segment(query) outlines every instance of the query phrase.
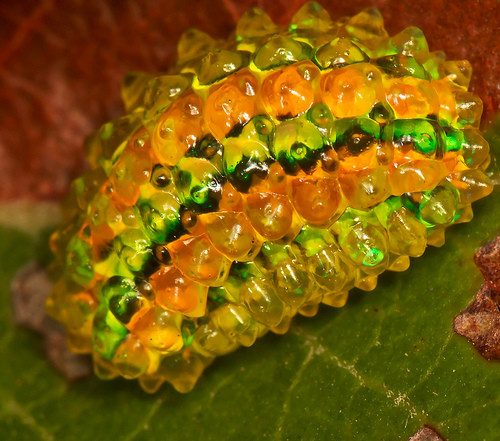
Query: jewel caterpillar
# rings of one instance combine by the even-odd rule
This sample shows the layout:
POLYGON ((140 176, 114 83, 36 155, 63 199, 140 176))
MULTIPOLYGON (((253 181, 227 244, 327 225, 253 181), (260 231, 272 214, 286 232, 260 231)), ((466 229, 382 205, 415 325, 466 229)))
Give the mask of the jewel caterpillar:
POLYGON ((321 302, 338 308, 345 304, 350 288, 374 289, 379 275, 385 270, 404 271, 411 257, 421 256, 427 245, 442 246, 446 226, 472 219, 471 203, 493 190, 484 172, 489 162, 489 146, 478 130, 482 106, 480 99, 467 91, 471 70, 467 61, 446 61, 441 52, 430 52, 422 32, 413 26, 389 38, 378 10, 370 8, 353 17, 335 23, 317 3, 307 3, 296 13, 288 27, 276 26, 264 12, 252 8, 239 20, 233 37, 220 42, 197 30, 186 31, 178 44, 178 61, 169 75, 130 74, 123 84, 123 100, 128 114, 104 125, 85 142, 90 170, 73 182, 64 222, 50 240, 56 259, 51 271, 56 282, 46 305, 49 313, 66 326, 69 346, 76 352, 92 354, 96 374, 102 378, 137 378, 145 391, 154 392, 167 380, 180 392, 190 391, 203 371, 215 357, 252 344, 269 330, 285 334, 295 313, 313 317, 321 302))

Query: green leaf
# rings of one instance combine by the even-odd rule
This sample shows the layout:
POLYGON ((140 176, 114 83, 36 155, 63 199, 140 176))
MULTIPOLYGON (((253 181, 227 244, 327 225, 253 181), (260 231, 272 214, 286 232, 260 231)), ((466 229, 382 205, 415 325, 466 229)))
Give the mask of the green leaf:
MULTIPOLYGON (((14 326, 9 305, 9 283, 16 270, 39 254, 34 237, 13 229, 0 228, 0 290, 3 300, 0 306, 0 438, 11 440, 66 440, 91 441, 103 439, 136 440, 295 440, 317 439, 406 440, 424 423, 434 426, 449 440, 491 440, 497 438, 500 427, 500 365, 481 358, 467 341, 452 332, 453 318, 470 303, 483 282, 472 256, 479 246, 500 233, 500 190, 498 186, 492 195, 474 205, 475 219, 470 223, 448 229, 445 246, 439 249, 431 248, 420 259, 414 259, 408 272, 383 274, 376 290, 370 293, 353 291, 346 307, 337 310, 325 307, 312 319, 298 318, 286 336, 268 335, 251 347, 220 358, 206 371, 192 393, 182 396, 166 385, 155 395, 144 394, 135 381, 117 380, 105 382, 93 377, 68 384, 43 358, 42 339, 34 333, 14 326)), ((496 159, 500 159, 498 127, 490 136, 496 159)), ((500 168, 495 159, 491 168, 498 180, 500 168)))

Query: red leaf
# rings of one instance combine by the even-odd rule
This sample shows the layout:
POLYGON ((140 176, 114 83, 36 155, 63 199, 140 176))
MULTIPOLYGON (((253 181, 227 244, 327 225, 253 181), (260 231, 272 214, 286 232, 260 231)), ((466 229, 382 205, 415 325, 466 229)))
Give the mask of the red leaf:
MULTIPOLYGON (((92 0, 59 1, 55 0, 21 0, 0 5, 0 97, 0 200, 28 197, 39 199, 58 198, 67 192, 69 181, 84 168, 82 141, 84 136, 106 121, 122 113, 118 86, 126 72, 133 70, 159 72, 166 69, 175 56, 176 43, 181 33, 189 27, 197 27, 219 38, 227 37, 239 16, 249 7, 257 5, 267 11, 276 22, 285 23, 304 1, 201 0, 194 2, 175 0, 140 1, 126 0, 119 2, 92 0)), ((432 50, 444 50, 450 59, 469 59, 475 70, 471 87, 484 101, 486 123, 499 109, 498 89, 500 42, 500 4, 494 0, 475 2, 464 0, 449 2, 443 0, 399 1, 373 0, 371 4, 379 7, 385 18, 388 31, 393 34, 410 25, 416 25, 424 31, 432 50)), ((365 0, 329 0, 321 2, 334 18, 355 14, 368 5, 365 0)))

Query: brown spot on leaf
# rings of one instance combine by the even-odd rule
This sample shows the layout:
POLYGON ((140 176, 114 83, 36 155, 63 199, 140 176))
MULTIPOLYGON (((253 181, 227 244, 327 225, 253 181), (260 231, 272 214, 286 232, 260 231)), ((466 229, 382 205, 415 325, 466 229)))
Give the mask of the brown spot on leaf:
POLYGON ((435 429, 427 425, 423 425, 408 441, 446 441, 435 429))
POLYGON ((44 349, 46 355, 51 364, 70 381, 72 381, 89 376, 92 372, 92 366, 91 357, 88 355, 73 353, 67 346, 65 333, 62 326, 56 326, 45 334, 44 349))
POLYGON ((18 325, 35 331, 43 335, 44 341, 44 349, 49 362, 69 380, 75 380, 90 375, 93 370, 89 356, 72 353, 67 346, 64 330, 62 326, 46 314, 44 303, 53 286, 46 276, 46 269, 36 263, 32 262, 20 270, 13 279, 11 286, 11 298, 14 322, 18 325))
POLYGON ((36 263, 32 262, 18 271, 11 284, 11 291, 12 295, 11 300, 13 311, 14 324, 42 333, 47 326, 48 317, 45 312, 44 302, 52 287, 52 283, 48 279, 45 270, 36 263))
POLYGON ((478 250, 474 258, 477 266, 479 267, 486 281, 495 291, 500 292, 500 234, 496 239, 486 244, 478 250))
POLYGON ((486 283, 482 287, 473 302, 461 313, 454 319, 454 331, 459 334, 465 336, 474 346, 481 355, 489 360, 496 359, 500 359, 500 234, 495 240, 484 245, 475 255, 475 261, 486 279, 486 283))
POLYGON ((480 354, 487 359, 500 359, 500 313, 496 304, 491 297, 499 294, 493 292, 489 286, 485 284, 480 291, 472 305, 456 317, 454 321, 454 328, 455 332, 466 337, 475 347, 480 354))

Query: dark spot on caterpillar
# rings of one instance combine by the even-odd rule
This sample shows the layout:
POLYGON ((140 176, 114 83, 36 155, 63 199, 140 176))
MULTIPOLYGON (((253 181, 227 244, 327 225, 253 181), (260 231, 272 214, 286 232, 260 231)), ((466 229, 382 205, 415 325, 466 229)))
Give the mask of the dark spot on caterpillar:
POLYGON ((340 158, 346 156, 355 156, 359 155, 373 146, 376 139, 376 137, 364 129, 358 124, 347 129, 337 137, 335 144, 335 148, 340 158))
POLYGON ((369 114, 369 117, 374 120, 381 125, 385 124, 390 121, 395 119, 395 115, 393 110, 389 104, 382 102, 377 102, 373 107, 369 114))
MULTIPOLYGON (((186 152, 186 157, 195 157, 209 159, 213 157, 218 153, 222 151, 223 147, 212 135, 208 135, 202 139, 198 142, 186 152)), ((242 128, 239 126, 240 133, 242 128)))
POLYGON ((428 75, 423 66, 416 61, 414 57, 403 55, 405 54, 398 54, 381 57, 373 60, 371 62, 382 68, 386 73, 391 74, 396 77, 410 76, 422 79, 428 79, 428 75))
POLYGON ((238 123, 236 123, 231 129, 229 133, 226 136, 227 138, 232 137, 238 137, 241 133, 244 127, 244 124, 238 123))
POLYGON ((172 259, 170 254, 165 244, 158 244, 154 246, 153 251, 155 257, 158 261, 160 263, 164 265, 169 265, 172 263, 172 259))
POLYGON ((113 296, 109 301, 109 308, 112 313, 117 317, 119 321, 125 324, 129 323, 132 318, 140 309, 142 305, 141 301, 135 296, 126 295, 122 296, 113 296))
POLYGON ((108 240, 110 241, 105 241, 99 244, 94 244, 93 247, 94 257, 97 262, 105 260, 111 253, 113 250, 113 245, 114 241, 112 240, 108 240))
POLYGON ((294 117, 295 116, 290 113, 285 114, 277 115, 276 119, 281 122, 282 121, 286 121, 284 120, 290 119, 294 117))
POLYGON ((156 272, 160 268, 160 264, 155 258, 151 252, 151 255, 147 258, 143 268, 139 271, 134 272, 138 275, 142 277, 148 277, 152 274, 156 272))
POLYGON ((151 176, 151 183, 158 188, 164 188, 169 185, 171 181, 170 173, 162 164, 158 164, 153 167, 153 170, 151 176))
POLYGON ((284 152, 279 154, 277 159, 287 174, 292 175, 296 175, 301 170, 308 174, 313 173, 316 168, 324 148, 314 150, 305 144, 300 142, 295 142, 290 148, 290 155, 284 152))
POLYGON ((181 222, 183 227, 187 230, 194 227, 196 224, 198 219, 197 218, 196 214, 188 210, 182 210, 181 217, 181 222))
POLYGON ((230 171, 229 176, 229 180, 238 191, 246 193, 254 183, 254 176, 263 180, 267 175, 269 170, 269 163, 273 161, 267 161, 261 162, 253 160, 247 156, 245 154, 238 163, 233 171, 230 171))
POLYGON ((338 158, 333 148, 328 145, 321 154, 321 164, 323 169, 328 172, 332 172, 336 171, 339 167, 339 163, 338 158))

